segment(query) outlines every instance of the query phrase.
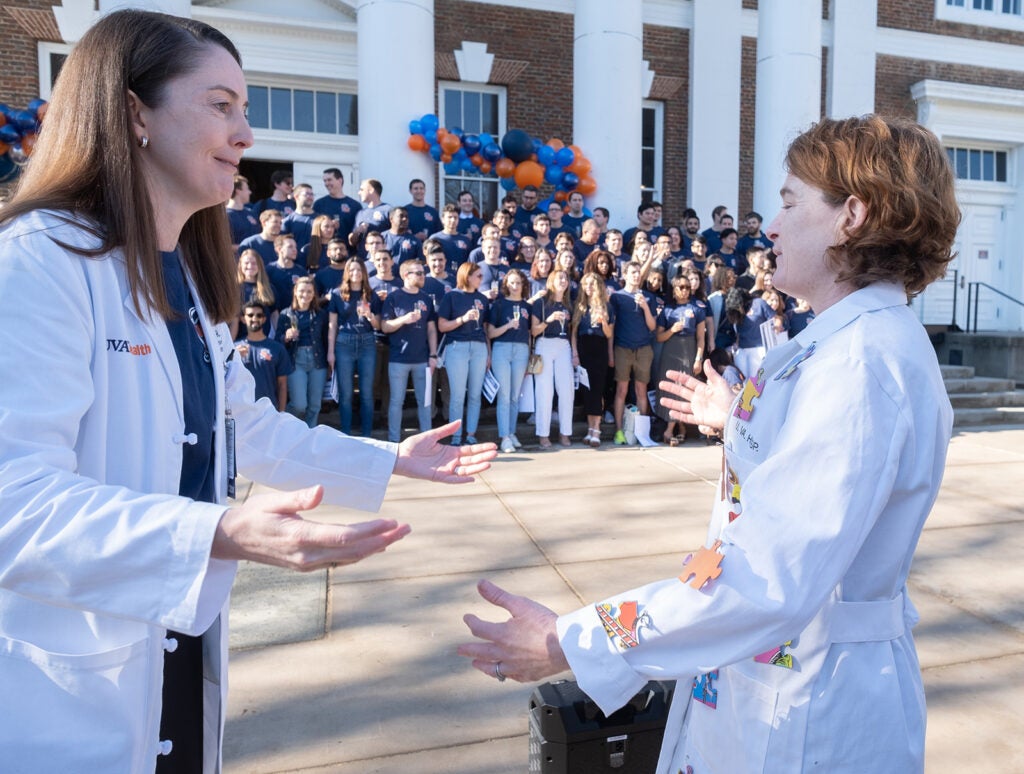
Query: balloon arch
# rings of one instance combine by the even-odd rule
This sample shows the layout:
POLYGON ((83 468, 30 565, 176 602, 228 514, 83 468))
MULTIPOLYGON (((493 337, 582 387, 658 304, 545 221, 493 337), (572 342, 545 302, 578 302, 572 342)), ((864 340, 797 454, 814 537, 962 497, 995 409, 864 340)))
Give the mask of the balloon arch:
POLYGON ((47 110, 48 104, 45 100, 38 98, 31 101, 25 110, 17 110, 0 102, 0 183, 7 182, 15 179, 32 154, 38 133, 47 110))
POLYGON ((428 153, 435 161, 443 164, 445 172, 450 175, 465 174, 496 175, 502 188, 507 191, 534 185, 539 189, 546 183, 554 188, 554 199, 562 203, 573 190, 589 197, 597 190, 597 183, 590 174, 591 163, 577 146, 565 144, 555 137, 545 143, 521 129, 510 129, 499 139, 487 133, 466 133, 459 127, 443 128, 435 114, 428 114, 410 121, 408 147, 414 151, 428 153))

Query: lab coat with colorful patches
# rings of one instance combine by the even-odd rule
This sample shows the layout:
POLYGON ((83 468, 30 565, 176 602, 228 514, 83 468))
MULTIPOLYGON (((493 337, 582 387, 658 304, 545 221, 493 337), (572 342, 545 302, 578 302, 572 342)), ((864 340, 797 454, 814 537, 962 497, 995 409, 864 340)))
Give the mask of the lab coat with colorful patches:
POLYGON ((736 399, 726 431, 724 468, 705 548, 680 567, 681 577, 646 585, 558 619, 559 637, 578 682, 606 713, 620 707, 651 678, 678 680, 658 769, 659 774, 722 772, 913 772, 923 770, 925 707, 921 675, 910 630, 917 618, 905 586, 918 536, 939 490, 953 418, 932 346, 898 285, 876 284, 853 293, 823 312, 797 338, 769 352, 760 372, 736 399))

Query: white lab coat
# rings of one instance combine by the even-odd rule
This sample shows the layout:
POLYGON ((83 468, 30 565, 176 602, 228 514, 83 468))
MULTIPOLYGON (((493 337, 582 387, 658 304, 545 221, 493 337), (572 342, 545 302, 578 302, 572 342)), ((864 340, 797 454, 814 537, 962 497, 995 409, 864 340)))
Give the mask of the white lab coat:
POLYGON ((657 772, 879 772, 905 773, 923 770, 925 710, 920 671, 910 630, 917 617, 904 588, 917 540, 940 485, 953 417, 929 338, 908 307, 902 287, 878 283, 855 292, 822 313, 792 341, 769 352, 762 366, 760 397, 751 392, 737 398, 725 435, 724 474, 706 545, 721 540, 721 574, 698 590, 676 578, 654 583, 559 618, 558 634, 579 684, 607 713, 622 705, 649 679, 678 679, 657 772))
MULTIPOLYGON (((75 246, 96 244, 93 237, 46 212, 18 218, 0 232, 0 313, 5 342, 0 347, 0 665, 0 767, 6 772, 148 772, 154 769, 161 742, 158 737, 163 659, 167 628, 197 635, 219 622, 204 639, 206 772, 218 771, 226 688, 227 602, 237 563, 209 558, 214 531, 225 506, 199 503, 177 496, 185 436, 180 371, 172 343, 162 318, 139 319, 130 297, 123 260, 117 251, 97 258, 80 257, 54 243, 53 238, 75 246)), ((218 501, 226 498, 224 415, 230 409, 237 426, 238 473, 282 489, 323 482, 328 502, 366 510, 379 509, 395 460, 395 445, 349 439, 325 427, 311 431, 300 421, 276 411, 267 399, 255 403, 252 377, 235 357, 227 325, 212 325, 203 313, 202 328, 213 360, 217 406, 215 452, 218 501)))

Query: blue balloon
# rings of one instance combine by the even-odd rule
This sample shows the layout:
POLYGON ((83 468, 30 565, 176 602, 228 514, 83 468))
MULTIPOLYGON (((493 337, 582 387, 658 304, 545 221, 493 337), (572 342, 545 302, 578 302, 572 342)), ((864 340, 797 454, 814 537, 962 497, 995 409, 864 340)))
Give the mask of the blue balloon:
POLYGON ((548 197, 538 203, 537 208, 540 212, 547 213, 549 206, 555 201, 553 197, 548 197))
POLYGON ((503 136, 501 144, 501 148, 505 156, 517 163, 528 160, 533 152, 533 148, 532 141, 528 133, 520 129, 511 129, 503 136))
POLYGON ((501 148, 496 143, 492 142, 483 146, 481 153, 485 159, 493 163, 501 159, 502 155, 501 148))
POLYGON ((0 142, 1 142, 7 145, 12 145, 21 140, 21 133, 15 124, 6 124, 0 128, 0 142))
POLYGON ((36 98, 29 102, 27 108, 32 113, 38 118, 38 111, 47 101, 41 98, 36 98))
POLYGON ((430 156, 432 157, 434 161, 439 162, 441 159, 443 152, 443 150, 439 144, 435 142, 430 146, 429 151, 430 156))
POLYGON ((437 143, 438 139, 437 133, 436 129, 430 129, 424 131, 424 136, 429 143, 433 144, 437 143))
POLYGON ((552 165, 546 167, 544 176, 546 182, 552 185, 557 185, 562 182, 564 174, 562 169, 553 163, 552 165))
POLYGON ((533 153, 535 154, 539 153, 540 148, 543 146, 543 142, 537 137, 532 137, 531 141, 533 149, 533 153))
POLYGON ((503 189, 507 191, 510 191, 516 188, 516 183, 514 177, 500 178, 500 184, 503 189))
POLYGON ((459 175, 462 171, 462 167, 460 163, 454 160, 444 165, 444 169, 447 175, 459 175))
POLYGON ((5 183, 14 180, 20 174, 20 167, 14 163, 9 154, 0 155, 0 183, 5 183))
POLYGON ((481 151, 482 145, 478 136, 474 134, 465 134, 462 139, 463 147, 469 155, 473 155, 481 151))
POLYGON ((439 119, 435 114, 429 113, 423 116, 420 120, 421 126, 425 133, 431 130, 436 131, 439 127, 439 119))
POLYGON ((464 148, 460 148, 456 153, 452 155, 453 160, 461 162, 466 159, 468 159, 468 155, 464 148))
POLYGON ((546 167, 548 167, 555 163, 556 153, 552 147, 548 145, 541 145, 541 147, 536 151, 539 163, 546 167))
POLYGON ((494 137, 488 133, 480 133, 479 137, 482 147, 486 147, 487 145, 495 143, 494 137))
POLYGON ((468 172, 473 172, 476 168, 471 159, 467 157, 461 160, 460 165, 463 171, 468 172))
POLYGON ((410 135, 423 134, 424 130, 421 121, 413 119, 409 123, 409 131, 410 135))
POLYGON ((576 188, 580 181, 579 176, 572 172, 566 172, 563 177, 562 183, 565 188, 570 191, 576 188))
POLYGON ((9 105, 5 103, 0 103, 0 113, 6 117, 8 117, 13 111, 9 105))
POLYGON ((456 126, 448 130, 448 133, 456 136, 462 139, 465 133, 461 127, 456 126))
POLYGON ((575 154, 569 147, 563 147, 557 151, 555 158, 556 163, 561 167, 565 167, 571 165, 575 160, 575 154))
POLYGON ((37 120, 35 114, 27 110, 22 110, 13 113, 10 119, 19 129, 22 134, 35 132, 37 128, 37 120))

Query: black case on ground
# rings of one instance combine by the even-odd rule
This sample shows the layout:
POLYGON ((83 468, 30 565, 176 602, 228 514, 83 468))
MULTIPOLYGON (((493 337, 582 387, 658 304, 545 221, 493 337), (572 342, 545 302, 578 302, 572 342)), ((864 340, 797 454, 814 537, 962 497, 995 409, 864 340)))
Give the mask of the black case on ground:
POLYGON ((529 717, 529 772, 540 774, 599 774, 604 771, 619 774, 651 774, 655 771, 675 681, 651 681, 623 707, 607 718, 574 681, 563 680, 541 684, 531 695, 529 717))

